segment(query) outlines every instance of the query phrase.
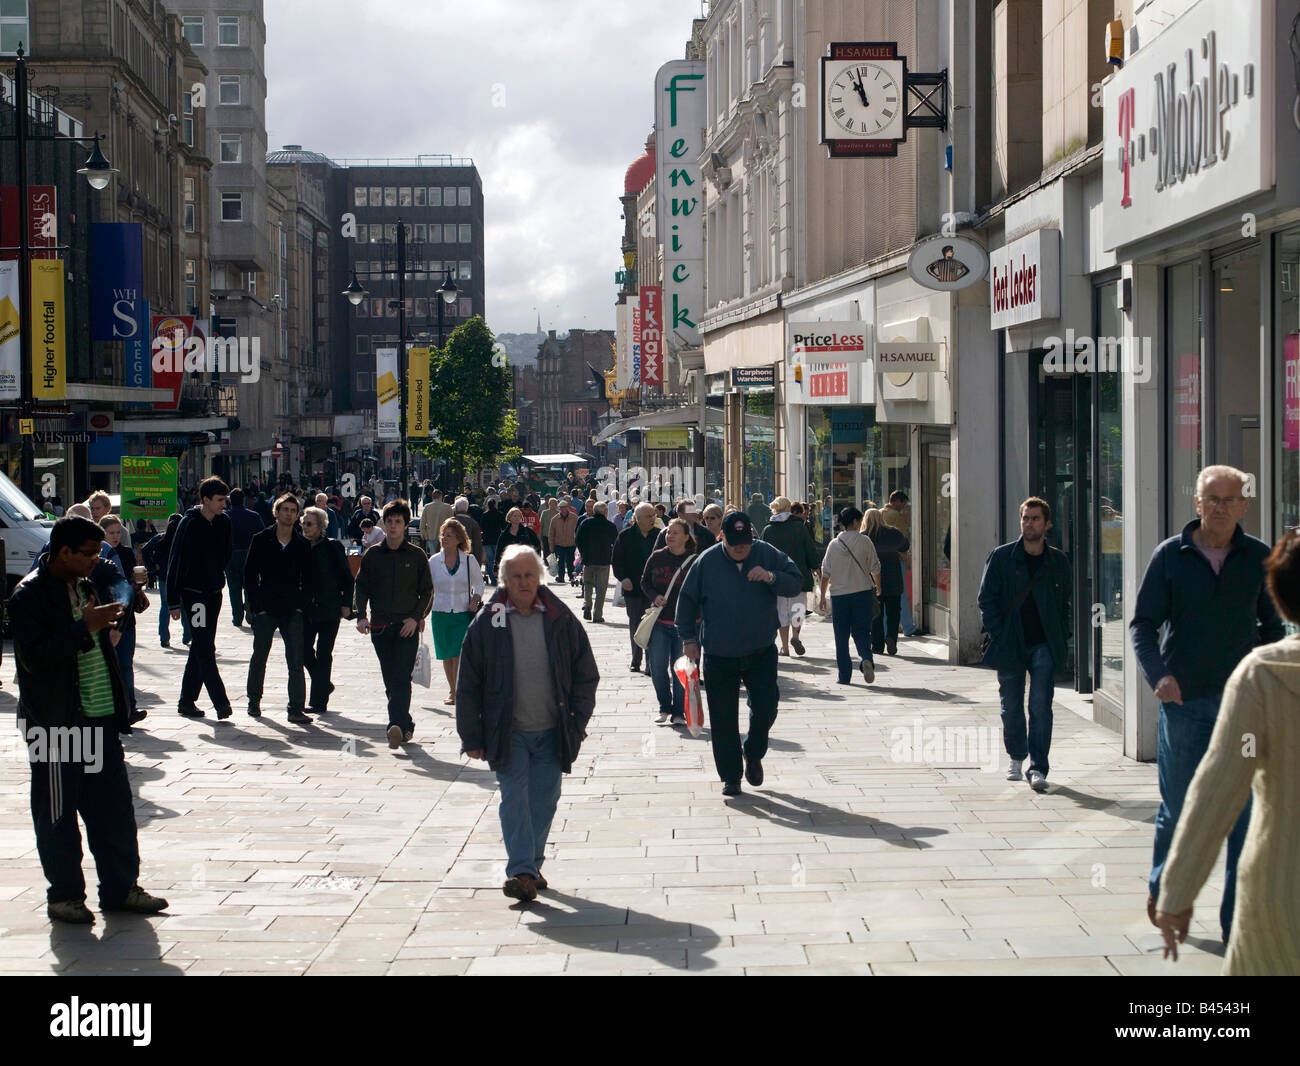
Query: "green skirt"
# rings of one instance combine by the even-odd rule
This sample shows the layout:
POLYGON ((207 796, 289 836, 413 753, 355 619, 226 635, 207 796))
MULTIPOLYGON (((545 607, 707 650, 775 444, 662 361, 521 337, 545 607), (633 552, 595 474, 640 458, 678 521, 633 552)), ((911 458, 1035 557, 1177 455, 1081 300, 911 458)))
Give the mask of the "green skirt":
POLYGON ((459 657, 466 633, 473 616, 471 612, 433 612, 430 616, 435 658, 441 661, 459 657))

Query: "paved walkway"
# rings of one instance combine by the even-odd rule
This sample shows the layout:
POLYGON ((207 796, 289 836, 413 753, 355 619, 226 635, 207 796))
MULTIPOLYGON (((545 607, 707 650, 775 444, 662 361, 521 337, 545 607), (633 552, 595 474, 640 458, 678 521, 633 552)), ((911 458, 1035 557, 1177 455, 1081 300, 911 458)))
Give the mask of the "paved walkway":
MULTIPOLYGON (((416 740, 404 753, 388 751, 379 670, 368 642, 347 625, 340 634, 332 712, 311 727, 290 726, 273 695, 285 691, 281 652, 274 652, 260 722, 247 718, 242 690, 251 634, 231 627, 227 608, 219 637, 220 664, 237 713, 226 723, 185 720, 174 713, 184 650, 143 639, 135 670, 149 718, 126 743, 139 820, 143 886, 171 900, 167 918, 101 917, 93 929, 49 926, 28 808, 28 768, 12 753, 0 763, 0 968, 3 972, 240 974, 740 973, 1201 974, 1218 972, 1216 915, 1221 865, 1198 907, 1184 958, 1165 963, 1143 912, 1156 794, 1155 768, 1122 758, 1118 737, 1069 711, 1057 711, 1050 792, 1040 795, 1004 780, 994 676, 937 661, 938 646, 909 640, 881 667, 876 688, 835 685, 830 623, 816 619, 805 628, 806 658, 781 659, 782 701, 763 787, 724 803, 706 739, 651 724, 656 705, 648 677, 631 675, 623 611, 606 610, 620 624, 588 625, 603 676, 589 739, 564 788, 545 872, 554 889, 531 905, 512 904, 499 890, 505 873, 493 774, 462 758, 437 663, 433 688, 415 691, 416 740)), ((6 658, 0 709, 14 711, 13 660, 6 658)))

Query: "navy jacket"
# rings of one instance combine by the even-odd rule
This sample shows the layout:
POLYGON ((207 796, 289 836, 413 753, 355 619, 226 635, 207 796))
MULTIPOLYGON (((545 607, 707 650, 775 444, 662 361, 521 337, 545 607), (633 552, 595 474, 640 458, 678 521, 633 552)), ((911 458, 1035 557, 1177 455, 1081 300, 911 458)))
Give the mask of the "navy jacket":
MULTIPOLYGON (((1025 669, 1028 663, 1028 651, 1019 607, 1010 611, 1005 620, 1003 615, 1019 593, 1031 580, 1022 538, 994 549, 986 561, 978 597, 984 631, 993 637, 982 660, 984 664, 1002 670, 1025 669)), ((1067 556, 1058 549, 1045 545, 1047 556, 1042 565, 1049 571, 1041 575, 1031 594, 1039 615, 1056 672, 1065 672, 1068 667, 1068 642, 1071 630, 1070 602, 1072 583, 1071 567, 1067 556)))
POLYGON ((1154 550, 1141 584, 1129 629, 1138 664, 1153 689, 1162 677, 1172 674, 1178 682, 1184 701, 1222 690, 1236 666, 1254 647, 1282 639, 1285 630, 1265 585, 1263 562, 1272 549, 1264 542, 1248 535, 1237 525, 1220 573, 1216 575, 1209 561, 1194 544, 1193 533, 1200 527, 1200 518, 1187 524, 1181 534, 1164 541, 1154 550))
POLYGON ((226 512, 229 516, 232 528, 232 545, 234 551, 247 551, 253 537, 264 529, 264 525, 261 515, 256 511, 245 506, 230 509, 226 512))
POLYGON ((287 545, 282 547, 278 539, 277 529, 274 525, 253 537, 244 568, 244 588, 248 614, 254 615, 266 612, 277 618, 286 617, 295 610, 306 612, 313 602, 313 567, 311 543, 295 528, 287 545))
POLYGON ((678 631, 683 643, 698 643, 711 656, 738 657, 762 651, 773 643, 778 630, 777 596, 797 596, 803 591, 803 576, 799 568, 784 552, 761 540, 755 540, 749 554, 740 566, 726 554, 724 542, 707 549, 699 556, 682 582, 675 614, 678 631), (775 581, 771 584, 749 580, 747 575, 756 566, 774 573, 775 581))
POLYGON ((182 604, 182 592, 197 594, 218 593, 225 589, 227 565, 232 555, 232 526, 229 518, 223 511, 210 522, 202 515, 199 505, 189 509, 178 525, 169 555, 166 581, 168 609, 179 609, 182 604))

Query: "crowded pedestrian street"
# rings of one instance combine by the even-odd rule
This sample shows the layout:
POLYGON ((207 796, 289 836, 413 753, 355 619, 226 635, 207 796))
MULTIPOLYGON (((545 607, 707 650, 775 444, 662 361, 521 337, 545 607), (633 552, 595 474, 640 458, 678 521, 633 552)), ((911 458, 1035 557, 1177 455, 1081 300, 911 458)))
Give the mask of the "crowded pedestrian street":
MULTIPOLYGON (((190 719, 175 713, 186 648, 142 637, 134 660, 138 703, 149 715, 123 740, 139 830, 140 884, 170 901, 166 915, 105 914, 94 927, 50 922, 27 801, 30 772, 23 749, 9 744, 0 774, 0 970, 21 974, 429 974, 796 974, 1201 975, 1219 972, 1223 950, 1213 907, 1222 887, 1222 857, 1211 875, 1176 963, 1162 959, 1162 939, 1144 914, 1157 792, 1156 767, 1122 757, 1120 736, 1092 722, 1089 699, 1057 689, 1051 784, 1043 794, 1006 779, 995 673, 948 663, 940 641, 901 638, 896 656, 877 656, 875 684, 836 685, 831 621, 811 614, 802 634, 807 654, 779 658, 780 702, 761 786, 724 799, 707 733, 655 723, 656 701, 649 676, 629 672, 626 613, 609 606, 603 625, 584 620, 601 675, 587 739, 560 796, 543 870, 550 886, 531 903, 502 897, 505 866, 495 773, 464 757, 440 673, 413 693, 413 741, 390 751, 379 667, 369 642, 349 622, 338 633, 329 711, 303 726, 286 722, 286 674, 278 643, 268 665, 260 720, 248 717, 243 685, 253 637, 222 611, 216 638, 218 664, 233 702, 233 717, 190 719)), ((13 667, 6 658, 0 708, 14 711, 13 667)), ((548 585, 576 615, 582 605, 569 585, 548 585)))

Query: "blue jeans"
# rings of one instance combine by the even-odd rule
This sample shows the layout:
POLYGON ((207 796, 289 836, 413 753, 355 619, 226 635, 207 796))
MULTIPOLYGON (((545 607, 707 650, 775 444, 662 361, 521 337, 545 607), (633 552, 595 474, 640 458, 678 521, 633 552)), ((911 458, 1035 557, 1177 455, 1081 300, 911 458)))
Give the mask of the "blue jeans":
POLYGON ((853 665, 849 652, 849 641, 851 636, 860 658, 874 663, 870 641, 874 603, 874 591, 870 589, 831 597, 832 620, 836 651, 838 678, 841 683, 847 683, 852 679, 853 665))
POLYGON ((1028 648, 1028 662, 1016 670, 997 670, 1005 749, 1012 760, 1022 761, 1028 756, 1031 770, 1047 775, 1049 771, 1049 755, 1053 722, 1052 701, 1054 685, 1054 668, 1049 646, 1044 642, 1028 648), (1026 735, 1025 704, 1025 687, 1026 671, 1029 675, 1028 730, 1026 735))
POLYGON ((512 735, 508 763, 496 772, 501 795, 499 813, 508 859, 506 873, 509 878, 525 873, 535 877, 540 874, 547 840, 560 795, 562 776, 557 729, 527 732, 515 730, 512 735))
MULTIPOLYGON (((159 598, 158 596, 159 616, 158 630, 160 642, 170 643, 170 616, 167 606, 166 582, 160 573, 158 580, 159 598)), ((190 616, 182 611, 182 627, 184 640, 192 640, 190 616)))
POLYGON ((649 643, 646 649, 646 655, 658 701, 660 713, 684 717, 684 689, 673 668, 676 659, 682 655, 683 649, 682 642, 675 624, 656 623, 649 643))
MULTIPOLYGON (((1222 698, 1221 690, 1212 694, 1184 701, 1181 705, 1161 702, 1158 732, 1157 765, 1161 803, 1156 814, 1152 869, 1149 880, 1149 893, 1158 899, 1161 876, 1188 787, 1199 763, 1207 750, 1222 698)), ((1245 840, 1252 804, 1249 798, 1228 836, 1224 890, 1220 910, 1220 921, 1223 938, 1227 940, 1232 925, 1238 860, 1245 840)))
POLYGON ((485 567, 489 583, 496 584, 497 557, 497 549, 495 544, 484 544, 484 548, 486 565, 485 567))
POLYGON ((129 702, 129 710, 133 712, 137 711, 137 704, 134 680, 133 660, 136 647, 137 635, 137 629, 133 624, 130 628, 123 630, 115 650, 129 702))

